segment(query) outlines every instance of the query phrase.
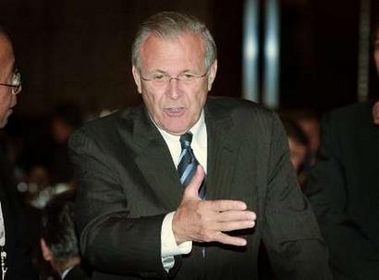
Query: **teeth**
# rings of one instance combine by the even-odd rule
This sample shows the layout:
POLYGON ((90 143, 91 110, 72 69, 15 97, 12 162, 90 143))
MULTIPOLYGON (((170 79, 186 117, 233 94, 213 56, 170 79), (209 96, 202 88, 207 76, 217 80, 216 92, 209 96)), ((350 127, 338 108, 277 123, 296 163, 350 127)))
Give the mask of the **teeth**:
POLYGON ((168 108, 165 110, 174 111, 178 111, 182 109, 182 107, 178 108, 168 108))

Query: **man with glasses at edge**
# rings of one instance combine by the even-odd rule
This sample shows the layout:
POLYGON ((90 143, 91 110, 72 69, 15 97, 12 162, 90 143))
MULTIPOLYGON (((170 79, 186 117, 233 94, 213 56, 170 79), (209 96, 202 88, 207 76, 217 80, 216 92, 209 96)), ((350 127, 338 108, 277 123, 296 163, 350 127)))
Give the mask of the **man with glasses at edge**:
MULTIPOLYGON (((6 159, 4 151, 0 150, 0 239, 1 261, 1 269, 0 274, 2 280, 26 280, 37 279, 31 261, 31 252, 25 218, 23 213, 22 204, 17 195, 16 188, 11 177, 12 171, 6 159)), ((15 59, 12 45, 9 38, 0 25, 0 127, 3 128, 6 124, 17 102, 17 95, 21 90, 21 81, 20 74, 15 67, 15 59)))
POLYGON ((326 250, 314 216, 297 183, 296 176, 290 162, 286 136, 279 119, 274 113, 253 103, 239 99, 207 97, 216 76, 217 69, 216 46, 207 26, 191 16, 175 12, 163 12, 152 16, 143 23, 134 42, 132 51, 133 77, 144 102, 140 107, 126 109, 107 117, 93 121, 76 131, 70 139, 71 155, 77 171, 78 185, 76 216, 83 256, 94 268, 93 279, 258 279, 258 251, 261 241, 265 244, 272 265, 278 279, 329 279, 326 250), (195 170, 192 180, 187 176, 195 170))

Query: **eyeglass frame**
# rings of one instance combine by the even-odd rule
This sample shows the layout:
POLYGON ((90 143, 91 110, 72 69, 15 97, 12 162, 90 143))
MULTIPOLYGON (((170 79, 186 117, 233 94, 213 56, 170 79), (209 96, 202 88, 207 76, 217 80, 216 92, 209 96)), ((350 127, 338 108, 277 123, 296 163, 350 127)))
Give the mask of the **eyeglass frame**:
POLYGON ((18 69, 15 70, 12 76, 12 81, 16 81, 19 83, 17 84, 12 84, 4 83, 0 83, 0 86, 4 86, 12 88, 12 92, 10 92, 14 95, 16 95, 21 91, 22 87, 21 78, 21 74, 18 69))
POLYGON ((187 80, 185 80, 180 77, 183 77, 187 75, 191 76, 191 78, 192 79, 186 81, 189 82, 188 81, 192 82, 205 77, 208 75, 209 71, 208 69, 204 74, 201 75, 197 75, 185 72, 180 74, 176 76, 171 76, 165 73, 158 73, 164 77, 161 78, 167 77, 167 81, 164 81, 164 79, 160 80, 158 80, 154 78, 147 78, 142 75, 142 73, 140 73, 140 76, 143 81, 150 82, 162 82, 162 85, 167 85, 174 79, 178 81, 184 82, 187 80))

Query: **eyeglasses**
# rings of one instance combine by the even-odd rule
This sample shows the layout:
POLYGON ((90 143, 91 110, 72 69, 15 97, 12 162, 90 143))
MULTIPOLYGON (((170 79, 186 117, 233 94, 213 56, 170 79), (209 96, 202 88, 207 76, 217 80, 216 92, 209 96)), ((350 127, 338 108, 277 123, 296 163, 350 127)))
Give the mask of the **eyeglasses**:
POLYGON ((142 80, 149 82, 151 82, 152 85, 157 87, 161 86, 165 86, 170 83, 172 79, 179 81, 184 85, 185 85, 189 86, 194 84, 197 80, 205 77, 208 73, 208 70, 207 72, 201 75, 197 75, 189 73, 183 73, 175 77, 171 76, 167 74, 161 73, 154 74, 150 77, 144 77, 141 75, 142 80))
POLYGON ((12 74, 11 84, 4 83, 0 83, 1 87, 2 86, 10 87, 11 89, 12 94, 16 95, 17 94, 21 91, 22 87, 21 80, 21 75, 19 71, 17 70, 12 74))

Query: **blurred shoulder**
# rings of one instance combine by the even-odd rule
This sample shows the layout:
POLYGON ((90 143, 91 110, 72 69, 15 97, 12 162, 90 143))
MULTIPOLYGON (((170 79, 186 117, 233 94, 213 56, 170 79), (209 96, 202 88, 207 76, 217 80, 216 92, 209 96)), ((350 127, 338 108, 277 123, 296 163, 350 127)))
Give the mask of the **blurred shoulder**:
POLYGON ((342 126, 347 125, 345 126, 350 126, 355 124, 359 125, 363 123, 369 124, 373 122, 372 115, 372 111, 373 101, 367 101, 363 102, 356 103, 332 110, 326 113, 323 118, 324 122, 335 123, 342 126))
POLYGON ((144 114, 144 110, 142 106, 137 107, 129 107, 122 110, 116 111, 108 115, 102 117, 98 117, 87 122, 78 129, 77 128, 76 133, 84 132, 91 133, 99 133, 99 132, 103 133, 109 131, 116 130, 120 125, 125 126, 131 126, 134 121, 142 118, 144 114))
POLYGON ((207 102, 206 107, 211 113, 217 112, 230 114, 245 115, 258 115, 266 117, 271 117, 277 113, 255 102, 240 98, 223 97, 215 96, 210 96, 207 102))

